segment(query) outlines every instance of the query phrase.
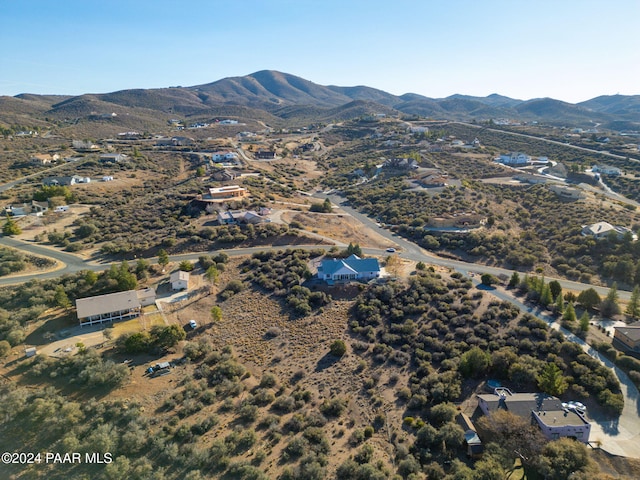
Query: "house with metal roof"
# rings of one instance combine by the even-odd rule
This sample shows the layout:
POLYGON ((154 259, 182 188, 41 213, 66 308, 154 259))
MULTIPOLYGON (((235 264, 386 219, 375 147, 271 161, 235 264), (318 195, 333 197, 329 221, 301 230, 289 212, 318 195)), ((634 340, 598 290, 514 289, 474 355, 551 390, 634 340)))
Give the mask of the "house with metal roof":
POLYGON ((76 305, 77 315, 81 326, 107 322, 111 322, 138 317, 141 310, 141 303, 137 292, 133 290, 128 291, 119 292, 91 297, 76 299, 76 305))
POLYGON ((381 270, 378 260, 374 258, 369 258, 363 259, 354 254, 344 259, 331 259, 323 260, 318 268, 318 278, 325 281, 329 284, 340 283, 346 283, 350 281, 359 280, 365 281, 380 277, 381 270))

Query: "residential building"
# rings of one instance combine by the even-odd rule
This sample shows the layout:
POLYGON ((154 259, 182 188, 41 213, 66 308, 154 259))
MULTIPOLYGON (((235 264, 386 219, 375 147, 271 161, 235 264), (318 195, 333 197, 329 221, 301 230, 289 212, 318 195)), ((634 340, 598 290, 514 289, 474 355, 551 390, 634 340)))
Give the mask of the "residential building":
POLYGON ((584 236, 591 236, 597 239, 602 239, 607 238, 611 235, 615 235, 618 240, 623 239, 625 235, 630 234, 633 241, 638 240, 638 235, 628 228, 620 226, 614 226, 606 222, 598 222, 598 223, 583 226, 581 233, 584 236))
POLYGON ((263 150, 261 149, 256 152, 255 153, 255 158, 258 159, 275 159, 276 157, 276 153, 275 151, 267 150, 263 150))
POLYGON ((143 307, 155 304, 156 294, 155 290, 151 286, 144 289, 137 291, 138 298, 142 307, 143 307))
POLYGON ((59 154, 49 155, 51 154, 35 154, 30 158, 30 162, 35 164, 42 165, 48 165, 55 161, 57 161, 61 158, 59 154))
POLYGON ((505 388, 496 388, 493 394, 478 394, 478 405, 484 414, 490 417, 492 413, 501 410, 508 411, 537 425, 545 437, 550 440, 555 440, 561 437, 570 437, 585 443, 589 441, 591 425, 578 410, 565 406, 558 398, 542 393, 513 393, 505 388))
POLYGON ((214 152, 211 156, 212 161, 216 162, 233 161, 237 160, 238 156, 238 154, 234 152, 228 151, 224 151, 222 152, 214 152))
POLYGON ((616 344, 627 352, 640 354, 640 320, 631 324, 621 327, 614 327, 614 344, 616 344))
POLYGON ((478 435, 475 426, 470 418, 465 413, 461 412, 456 417, 457 424, 461 426, 464 431, 464 442, 467 447, 467 456, 474 459, 480 458, 485 450, 481 440, 478 435))
POLYGON ((189 272, 180 270, 173 272, 170 276, 170 281, 172 290, 187 290, 189 285, 190 276, 189 272))
POLYGON ((78 299, 76 301, 76 307, 78 319, 81 326, 107 322, 111 322, 138 317, 141 311, 141 304, 137 291, 131 290, 129 291, 119 292, 97 296, 78 299))
POLYGON ((235 173, 231 171, 225 169, 223 170, 216 170, 216 171, 212 173, 212 177, 214 180, 223 181, 231 181, 235 179, 238 175, 235 173))
POLYGON ((549 189, 559 197, 563 199, 574 200, 583 199, 585 196, 581 189, 576 188, 568 187, 562 185, 556 184, 549 185, 549 189))
POLYGON ((238 210, 228 210, 226 211, 218 212, 217 219, 220 225, 225 225, 242 223, 247 224, 255 224, 267 222, 270 220, 264 218, 262 215, 254 211, 238 210))
POLYGON ((121 163, 125 161, 127 157, 126 155, 119 153, 104 153, 106 154, 101 154, 99 157, 99 161, 105 163, 121 163))
POLYGON ((438 217, 429 218, 427 227, 444 228, 461 228, 463 229, 478 228, 486 224, 487 218, 486 216, 472 212, 458 212, 460 213, 448 214, 438 217))
POLYGON ((512 152, 508 154, 502 154, 497 161, 505 165, 526 165, 531 161, 531 157, 523 153, 519 152, 512 152))
POLYGON ((47 177, 45 177, 42 181, 43 186, 69 186, 74 185, 78 183, 89 183, 84 181, 85 177, 81 177, 76 175, 72 176, 47 177))
POLYGON ((214 188, 209 188, 209 194, 202 197, 202 201, 215 201, 213 202, 238 199, 244 198, 247 194, 247 190, 244 188, 237 185, 230 185, 214 188))
POLYGON ((100 149, 98 145, 96 145, 89 141, 77 140, 73 140, 72 143, 72 148, 80 152, 89 152, 96 151, 100 149))
POLYGON ((329 259, 323 260, 318 268, 317 278, 325 281, 329 284, 338 283, 345 283, 354 280, 369 280, 380 277, 381 272, 378 260, 374 258, 363 259, 354 254, 344 259, 329 259))
POLYGON ((622 172, 619 168, 611 166, 605 165, 596 165, 592 167, 592 172, 595 173, 606 174, 604 175, 620 176, 622 172))

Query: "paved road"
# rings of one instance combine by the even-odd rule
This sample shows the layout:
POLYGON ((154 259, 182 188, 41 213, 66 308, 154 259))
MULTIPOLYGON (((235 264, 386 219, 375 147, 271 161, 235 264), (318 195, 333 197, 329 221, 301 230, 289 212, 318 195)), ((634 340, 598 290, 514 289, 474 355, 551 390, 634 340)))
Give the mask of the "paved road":
MULTIPOLYGON (((421 261, 446 267, 465 272, 472 272, 476 274, 489 273, 497 276, 502 275, 511 276, 514 271, 503 268, 488 266, 440 257, 423 249, 411 242, 398 235, 393 233, 382 227, 378 226, 375 221, 345 204, 345 199, 334 194, 316 194, 316 198, 329 198, 334 204, 339 205, 346 212, 390 241, 390 246, 394 243, 402 249, 401 256, 414 261, 421 261)), ((609 292, 609 288, 591 285, 568 280, 545 277, 546 281, 557 280, 565 290, 581 291, 593 287, 603 298, 609 292)), ((631 292, 622 290, 618 290, 620 300, 629 300, 631 292)))
MULTIPOLYGON (((590 439, 591 443, 602 442, 601 448, 610 454, 636 458, 640 458, 640 395, 637 388, 624 372, 608 359, 581 339, 559 325, 553 316, 549 315, 546 311, 523 303, 507 291, 496 289, 486 291, 502 300, 508 301, 515 305, 523 311, 528 312, 543 320, 553 328, 560 331, 568 340, 579 344, 585 352, 613 371, 620 383, 625 402, 623 412, 619 418, 611 420, 602 416, 587 414, 592 424, 590 439)), ((474 283, 478 284, 477 280, 473 279, 474 283)))

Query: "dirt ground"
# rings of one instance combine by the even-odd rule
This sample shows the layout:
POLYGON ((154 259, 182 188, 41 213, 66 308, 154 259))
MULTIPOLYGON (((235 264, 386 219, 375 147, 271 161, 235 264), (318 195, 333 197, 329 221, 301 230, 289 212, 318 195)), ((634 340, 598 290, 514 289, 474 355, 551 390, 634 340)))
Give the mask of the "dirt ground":
POLYGON ((327 214, 308 212, 284 212, 281 219, 287 223, 294 221, 298 222, 313 233, 332 238, 338 241, 346 244, 351 243, 358 243, 361 247, 380 248, 386 248, 392 246, 391 242, 372 230, 363 226, 359 221, 348 215, 344 214, 327 214))

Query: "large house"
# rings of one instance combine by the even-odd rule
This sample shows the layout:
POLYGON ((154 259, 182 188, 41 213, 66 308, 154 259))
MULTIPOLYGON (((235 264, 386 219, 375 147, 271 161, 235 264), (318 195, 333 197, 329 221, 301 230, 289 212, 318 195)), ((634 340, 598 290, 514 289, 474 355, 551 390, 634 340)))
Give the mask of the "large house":
POLYGON ((268 222, 269 220, 255 211, 239 210, 218 211, 217 217, 218 223, 221 225, 237 224, 241 223, 248 224, 256 224, 268 222))
POLYGON ((247 190, 244 188, 237 185, 231 185, 227 186, 213 188, 209 188, 209 193, 202 196, 202 201, 207 202, 213 202, 229 200, 240 199, 247 195, 247 190))
POLYGON ((234 152, 228 151, 225 151, 221 152, 216 152, 212 153, 211 157, 212 161, 216 162, 233 161, 237 160, 238 156, 238 154, 234 152))
POLYGON ((258 159, 275 159, 276 157, 276 153, 275 151, 267 150, 263 150, 261 149, 256 152, 255 153, 255 158, 258 159))
POLYGON ((502 154, 497 161, 505 165, 526 165, 531 161, 531 157, 523 153, 519 152, 512 152, 508 154, 502 154))
POLYGON ((621 327, 614 327, 614 343, 622 347, 623 350, 640 354, 640 321, 621 327))
POLYGON ((611 166, 605 165, 596 165, 592 167, 592 172, 595 173, 605 174, 606 175, 619 176, 621 175, 621 171, 619 168, 611 166))
POLYGON ((74 185, 80 183, 90 183, 90 177, 84 177, 77 175, 72 176, 64 176, 48 177, 44 178, 42 182, 44 186, 69 186, 74 185))
POLYGON ((478 405, 484 414, 490 417, 492 413, 501 410, 508 411, 531 422, 539 427, 546 438, 550 440, 555 440, 561 437, 570 437, 585 443, 589 441, 591 425, 577 409, 568 407, 557 398, 543 393, 513 393, 505 388, 496 388, 493 394, 478 394, 478 405))
POLYGON ((323 260, 318 268, 318 278, 325 281, 329 284, 338 283, 345 283, 354 280, 368 280, 380 277, 380 268, 378 260, 374 258, 362 259, 354 254, 344 259, 331 259, 323 260))
POLYGON ((111 322, 138 317, 141 312, 141 307, 155 300, 155 291, 152 296, 149 289, 138 291, 133 290, 77 299, 76 302, 76 307, 78 319, 81 326, 90 325, 98 323, 111 322))
POLYGON ((625 235, 630 234, 633 241, 638 240, 638 235, 628 228, 620 226, 614 226, 606 222, 598 222, 598 223, 583 226, 581 233, 584 236, 591 236, 597 239, 601 239, 608 238, 611 234, 615 235, 617 239, 622 239, 625 235))

